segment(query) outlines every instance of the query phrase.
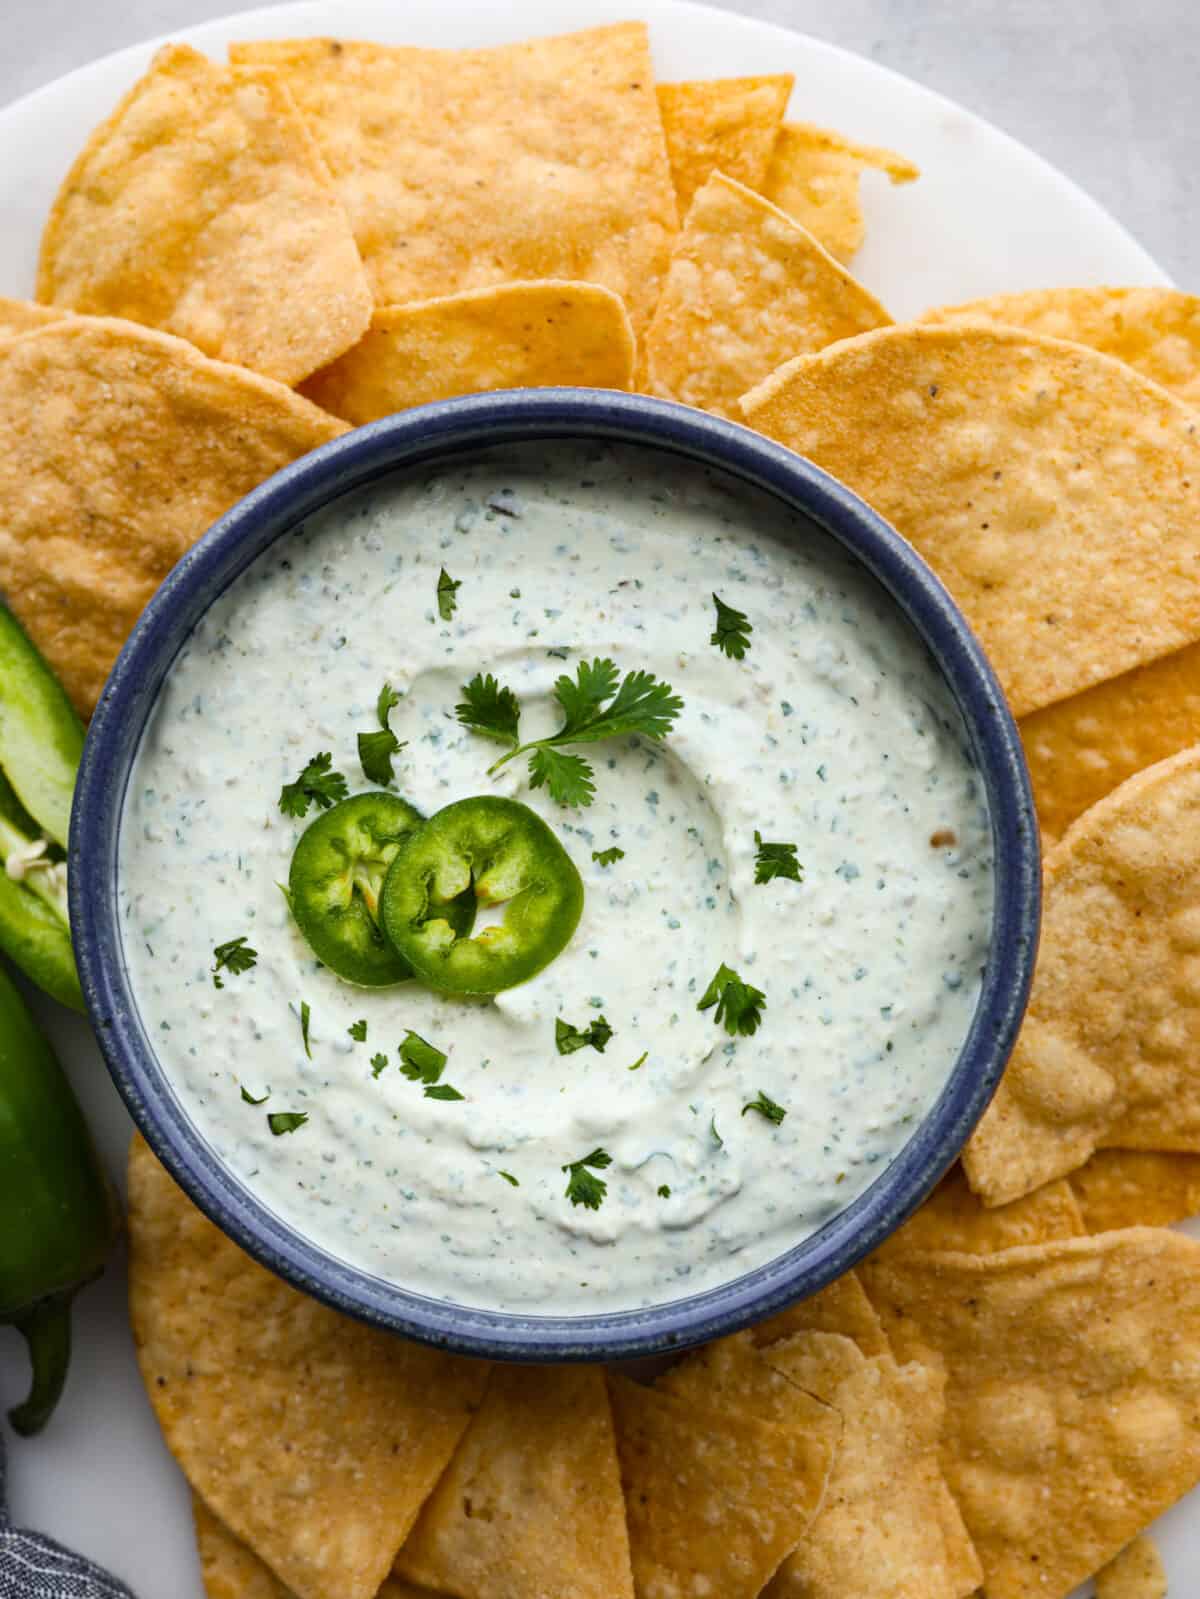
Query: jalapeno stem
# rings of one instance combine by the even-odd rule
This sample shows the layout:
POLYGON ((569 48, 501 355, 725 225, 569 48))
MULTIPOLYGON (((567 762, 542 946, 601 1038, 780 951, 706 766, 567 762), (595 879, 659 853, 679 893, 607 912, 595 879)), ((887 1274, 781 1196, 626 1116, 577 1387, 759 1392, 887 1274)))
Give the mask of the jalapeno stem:
POLYGON ((3 858, 5 872, 12 879, 21 883, 46 903, 64 924, 68 924, 66 869, 64 862, 52 862, 45 857, 46 840, 30 838, 4 817, 0 817, 0 854, 3 858))
POLYGON ((31 1388, 26 1400, 9 1412, 9 1421, 20 1436, 30 1436, 40 1431, 49 1419, 61 1395, 65 1382, 71 1353, 71 1309, 72 1291, 43 1301, 13 1323, 27 1342, 32 1370, 31 1388))

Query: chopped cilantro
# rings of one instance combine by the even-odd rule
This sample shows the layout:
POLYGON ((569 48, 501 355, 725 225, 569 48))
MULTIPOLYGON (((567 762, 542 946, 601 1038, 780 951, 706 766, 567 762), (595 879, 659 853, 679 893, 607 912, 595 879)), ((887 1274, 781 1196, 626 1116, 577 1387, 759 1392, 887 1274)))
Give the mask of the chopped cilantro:
POLYGON ((671 1190, 669 1185, 663 1184, 658 1188, 657 1193, 658 1197, 663 1198, 669 1198, 671 1194, 671 1190))
POLYGON ((386 1054, 382 1052, 378 1052, 372 1056, 370 1063, 373 1078, 377 1079, 386 1068, 388 1064, 388 1058, 386 1054))
POLYGON ((614 846, 601 851, 593 851, 591 859, 603 867, 607 867, 624 858, 625 853, 621 848, 614 846))
POLYGON ((755 1099, 743 1106, 741 1113, 742 1116, 753 1110, 775 1125, 780 1124, 787 1114, 785 1109, 767 1095, 760 1088, 755 1099))
POLYGON ((776 878, 785 878, 802 883, 804 868, 797 860, 797 844, 781 842, 764 842, 757 828, 754 834, 756 849, 755 872, 755 884, 765 884, 776 878))
POLYGON ((401 695, 390 683, 385 682, 377 698, 376 712, 379 723, 382 728, 387 728, 389 724, 389 715, 391 710, 400 703, 401 695))
POLYGON ((700 1011, 716 1005, 715 1019, 731 1035, 753 1035, 760 1025, 767 1000, 763 992, 744 982, 734 970, 722 962, 697 1006, 700 1011))
POLYGON ((361 732, 356 736, 360 763, 365 777, 370 782, 381 785, 391 784, 394 776, 392 759, 405 745, 391 730, 389 724, 390 711, 399 701, 400 695, 385 681, 377 700, 376 712, 380 727, 379 731, 361 732))
POLYGON ((226 970, 231 974, 236 975, 252 968, 257 962, 257 951, 248 945, 248 935, 243 935, 214 947, 214 964, 211 969, 215 988, 220 989, 224 987, 224 981, 219 975, 222 969, 226 970))
POLYGON ((518 1180, 514 1175, 503 1169, 498 1169, 498 1174, 513 1187, 519 1187, 520 1185, 518 1180))
POLYGON ((306 817, 311 803, 315 803, 319 809, 327 809, 347 796, 348 788, 343 773, 332 770, 332 755, 326 751, 317 754, 306 764, 296 780, 283 786, 280 793, 279 806, 284 814, 299 818, 306 817))
POLYGON ((267 1120, 271 1133, 275 1136, 291 1133, 304 1125, 308 1119, 308 1113, 284 1112, 282 1113, 268 1113, 267 1120))
POLYGON ((258 1097, 251 1095, 245 1086, 241 1085, 240 1092, 241 1098, 245 1103, 256 1106, 265 1102, 270 1097, 270 1090, 258 1097))
POLYGON ((464 1095, 448 1084, 439 1084, 424 1087, 424 1098, 445 1101, 460 1101, 464 1099, 464 1095))
POLYGON ((407 1079, 430 1085, 437 1083, 448 1058, 446 1054, 429 1043, 413 1031, 408 1030, 399 1050, 400 1070, 407 1079))
POLYGON ((728 656, 740 661, 750 647, 749 635, 754 629, 745 614, 725 604, 714 592, 712 597, 716 610, 716 627, 709 640, 728 656))
POLYGON ((648 1050, 642 1052, 642 1054, 634 1063, 626 1069, 631 1072, 639 1070, 644 1064, 648 1057, 648 1050))
POLYGON ((557 1051, 561 1055, 571 1054, 585 1047, 590 1046, 602 1053, 613 1035, 613 1030, 602 1013, 585 1028, 580 1029, 560 1018, 555 1019, 555 1039, 557 1051))
POLYGON ((300 1016, 302 1039, 306 1055, 311 1061, 310 1032, 311 1009, 307 1001, 302 1001, 300 1005, 300 1016))
POLYGON ((714 1114, 710 1119, 710 1135, 718 1147, 724 1147, 724 1141, 716 1126, 714 1114))
POLYGON ((365 1042, 367 1038, 367 1023, 366 1019, 360 1019, 352 1023, 347 1030, 350 1037, 355 1040, 361 1042, 365 1042))
POLYGON ((598 1209, 607 1192, 607 1183, 587 1169, 603 1170, 611 1164, 612 1157, 603 1148, 596 1148, 591 1153, 577 1161, 562 1165, 561 1170, 569 1174, 565 1194, 573 1206, 582 1204, 586 1208, 594 1210, 598 1209))
POLYGON ((453 580, 443 566, 440 572, 437 584, 437 602, 439 615, 443 621, 451 621, 457 607, 457 591, 461 586, 461 580, 453 580))

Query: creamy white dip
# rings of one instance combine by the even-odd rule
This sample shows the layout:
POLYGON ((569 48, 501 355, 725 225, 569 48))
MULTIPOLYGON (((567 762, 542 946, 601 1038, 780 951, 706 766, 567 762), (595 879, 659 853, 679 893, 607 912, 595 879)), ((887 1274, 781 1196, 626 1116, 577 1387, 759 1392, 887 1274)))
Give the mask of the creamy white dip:
POLYGON ((261 557, 210 610, 172 667, 131 774, 119 852, 125 954, 146 1030, 188 1115, 223 1160, 278 1215, 334 1255, 418 1292, 475 1306, 552 1313, 596 1312, 665 1301, 727 1281, 804 1239, 867 1187, 904 1145, 943 1087, 976 1008, 992 913, 989 816, 959 716, 933 663, 881 590, 826 538, 767 498, 684 463, 633 448, 534 446, 393 480, 337 503, 261 557), (305 824, 280 814, 279 788, 324 749, 356 791, 367 788, 355 753, 385 679, 398 688, 396 789, 427 814, 463 797, 492 791, 521 799, 552 826, 584 876, 586 905, 572 944, 537 978, 488 1000, 458 1000, 409 983, 375 991, 352 987, 319 966, 291 920, 280 885, 305 824), (489 670, 521 696, 525 739, 555 728, 554 678, 597 654, 669 681, 685 706, 664 745, 633 738, 590 745, 598 792, 590 808, 569 811, 529 784, 524 759, 484 775, 501 750, 454 720, 461 684, 489 670), (722 961, 767 995, 756 1035, 732 1039, 697 1002, 722 961), (397 1070, 397 1048, 409 1028, 445 1052, 460 1102, 431 1101, 397 1070), (569 1204, 562 1167, 600 1146, 613 1157, 599 1209, 569 1204), (740 663, 713 647, 713 590, 752 620, 751 649, 740 663), (797 844, 804 880, 755 883, 755 835, 797 844), (614 1031, 605 1051, 556 1052, 555 1019, 583 1027, 603 1013, 614 1031), (213 947, 245 933, 259 954, 255 967, 213 986, 213 947), (439 619, 435 590, 441 567, 461 583, 452 621, 439 619), (778 1126, 746 1107, 762 1091, 787 1112, 778 1126), (298 1131, 274 1137, 269 1112, 307 1112, 298 1131), (309 1005, 311 1060, 301 1040, 300 1004, 309 1005), (591 855, 614 845, 625 857, 604 868, 591 855))

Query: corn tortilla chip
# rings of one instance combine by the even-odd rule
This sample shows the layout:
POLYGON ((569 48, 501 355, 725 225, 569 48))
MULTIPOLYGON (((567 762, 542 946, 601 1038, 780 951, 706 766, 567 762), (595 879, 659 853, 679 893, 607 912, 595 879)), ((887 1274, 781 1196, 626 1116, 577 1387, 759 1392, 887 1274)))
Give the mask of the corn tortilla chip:
POLYGON ((1200 645, 1195 644, 1100 683, 1082 693, 1024 717, 1020 727, 1045 843, 1055 842, 1084 811, 1137 772, 1200 741, 1200 645))
POLYGON ((891 322, 887 312, 802 227, 752 191, 718 172, 697 193, 671 256, 663 291, 644 341, 646 391, 725 416, 740 417, 738 398, 785 360, 891 322))
POLYGON ((303 385, 302 393, 326 410, 358 425, 415 405, 483 390, 554 385, 628 389, 633 381, 634 339, 625 306, 618 296, 596 284, 557 282, 499 285, 441 299, 379 309, 361 343, 303 385))
POLYGON ((719 1595, 721 1599, 755 1599, 786 1555, 798 1544, 817 1511, 828 1475, 836 1421, 831 1412, 828 1432, 767 1423, 741 1412, 694 1405, 610 1374, 609 1381, 626 1502, 636 1592, 661 1599, 719 1595))
POLYGON ((1060 1178, 1007 1205, 988 1210, 972 1191, 960 1166, 956 1164, 918 1211, 869 1258, 878 1260, 899 1254, 935 1250, 981 1254, 1062 1237, 1080 1236, 1090 1229, 1085 1226, 1078 1201, 1069 1182, 1060 1178))
POLYGON ((179 339, 117 320, 73 317, 16 337, 0 348, 0 431, 10 443, 0 455, 0 590, 61 679, 80 713, 89 716, 116 655, 145 604, 168 571, 214 520, 273 472, 345 430, 345 425, 269 379, 209 359, 179 339))
POLYGON ((603 1370, 596 1366, 519 1367, 495 1368, 482 1406, 396 1560, 397 1574, 427 1587, 454 1593, 461 1599, 540 1599, 551 1592, 561 1599, 633 1599, 633 1581, 612 1418, 603 1370))
POLYGON ((941 1452, 943 1470, 981 1558, 987 1599, 1043 1599, 1063 1595, 1111 1559, 1151 1520, 1200 1480, 1200 1243, 1163 1229, 1139 1228, 974 1256, 946 1253, 904 1257, 867 1266, 862 1276, 901 1360, 921 1359, 946 1377, 946 1419, 941 1452))
POLYGON ((482 1395, 488 1367, 426 1349, 356 1323, 298 1293, 248 1257, 192 1206, 138 1137, 131 1148, 129 1169, 130 1309, 141 1372, 169 1448, 215 1513, 301 1599, 372 1599, 418 1512, 450 1458, 482 1395))
POLYGON ((1084 347, 1016 331, 908 326, 880 330, 789 363, 743 399, 751 425, 810 457, 863 496, 904 534, 942 577, 988 650, 1017 715, 1022 716, 1193 641, 1200 635, 1200 416, 1132 369, 1084 347))
POLYGON ((489 49, 441 51, 319 39, 234 44, 229 52, 236 63, 278 68, 308 120, 348 212, 378 305, 428 299, 500 282, 557 278, 600 282, 625 298, 635 329, 643 328, 655 303, 677 217, 644 24, 626 23, 489 49))
POLYGON ((943 325, 967 322, 1016 327, 1085 344, 1128 363, 1192 405, 1200 406, 1200 297, 1167 288, 1092 287, 1039 290, 996 296, 930 311, 921 319, 943 325))
POLYGON ((1096 1599, 1166 1599, 1168 1591, 1166 1574, 1157 1547, 1148 1535, 1142 1534, 1095 1575, 1096 1599))
POLYGON ((1077 1197, 1086 1232, 1096 1233, 1142 1225, 1167 1226, 1200 1213, 1200 1155, 1106 1148, 1093 1154, 1087 1163, 1071 1174, 1069 1181, 1077 1197))
POLYGON ((838 1333, 852 1339, 865 1355, 872 1356, 891 1353, 880 1320, 854 1271, 848 1271, 825 1288, 752 1328, 751 1336, 756 1345, 765 1345, 803 1331, 838 1333))
POLYGON ((857 252, 866 234, 859 193, 860 178, 864 170, 877 170, 886 174, 893 184, 912 182, 920 176, 919 169, 907 159, 887 149, 857 143, 840 134, 805 123, 785 123, 780 130, 762 188, 765 197, 807 228, 833 256, 845 263, 857 252))
POLYGON ((27 332, 62 319, 67 313, 52 307, 43 306, 33 302, 0 296, 0 338, 27 332))
POLYGON ((352 346, 367 328, 373 300, 348 221, 310 136, 283 85, 270 74, 216 65, 185 45, 169 45, 90 140, 61 187, 43 235, 37 290, 40 301, 86 313, 126 318, 185 338, 214 358, 238 363, 284 383, 293 384, 352 346))
MULTIPOLYGON (((836 1454, 842 1431, 841 1419, 824 1397, 787 1374, 769 1357, 796 1339, 774 1344, 767 1351, 756 1346, 750 1333, 741 1333, 706 1344, 661 1375, 655 1383, 656 1391, 668 1394, 688 1405, 746 1412, 762 1421, 828 1435, 836 1454)), ((852 1340, 831 1334, 803 1333, 796 1338, 839 1339, 858 1362, 866 1360, 852 1340)))
POLYGON ((755 190, 763 184, 794 80, 791 74, 658 84, 657 95, 680 218, 685 216, 696 192, 717 171, 755 190))
POLYGON ((1200 842, 1200 752, 1197 747, 1135 776, 1079 819, 1046 859, 1042 938, 1030 1004, 1013 1056, 995 1097, 963 1154, 968 1179, 987 1204, 999 1204, 1076 1169, 1100 1146, 1200 1152, 1200 842))

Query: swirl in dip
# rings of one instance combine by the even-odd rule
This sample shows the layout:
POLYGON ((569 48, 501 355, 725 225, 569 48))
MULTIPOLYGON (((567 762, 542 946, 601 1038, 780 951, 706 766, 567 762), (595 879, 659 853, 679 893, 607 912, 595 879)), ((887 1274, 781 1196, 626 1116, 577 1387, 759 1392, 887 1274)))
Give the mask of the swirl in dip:
POLYGON ((287 1223, 336 1256, 414 1291, 481 1308, 562 1314, 594 1313, 662 1302, 723 1283, 799 1243, 860 1194, 899 1152, 941 1092, 971 1024, 988 949, 993 887, 990 822, 961 719, 937 669, 891 600, 827 537, 765 495, 661 452, 564 444, 523 446, 396 477, 338 502, 274 545, 212 605, 171 668, 136 759, 125 804, 118 865, 126 960, 147 1034, 188 1115, 232 1171, 287 1223), (397 688, 395 789, 428 816, 453 800, 493 792, 521 799, 552 826, 585 879, 583 918, 569 946, 536 978, 486 1000, 435 993, 412 981, 381 989, 354 988, 318 965, 279 891, 305 823, 280 813, 279 791, 318 750, 362 790, 355 735, 375 727, 375 699, 385 679, 397 688), (669 682, 685 705, 664 743, 624 737, 586 747, 597 780, 594 804, 570 810, 530 784, 524 758, 484 775, 501 750, 455 720, 463 683, 490 671, 520 696, 524 740, 555 728, 554 680, 598 655, 669 682), (758 1032, 733 1038, 698 1002, 722 962, 767 996, 758 1032), (460 1101, 430 1099, 398 1070, 397 1049, 409 1029, 441 1050, 460 1101), (600 1147, 611 1156, 598 1209, 567 1200, 563 1167, 600 1147), (751 647, 740 662, 713 646, 713 590, 752 621, 751 647), (756 882, 756 835, 795 844, 804 877, 756 882), (583 1029, 603 1014, 613 1031, 606 1048, 557 1052, 556 1020, 583 1029), (213 947, 246 934, 257 965, 213 985, 213 947), (441 620, 435 588, 443 567, 460 586, 452 619, 441 620), (271 1133, 271 1112, 308 1114, 287 1137, 271 1133), (748 1107, 763 1093, 787 1114, 777 1122, 748 1107), (603 866, 592 855, 616 847, 624 856, 603 866), (308 1005, 310 1059, 298 1017, 308 1005))

